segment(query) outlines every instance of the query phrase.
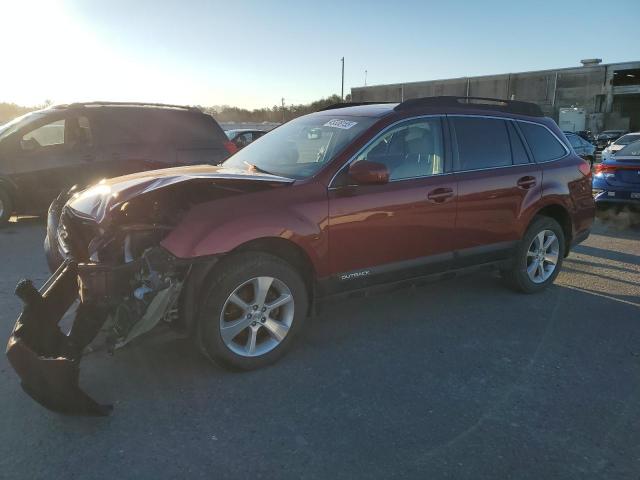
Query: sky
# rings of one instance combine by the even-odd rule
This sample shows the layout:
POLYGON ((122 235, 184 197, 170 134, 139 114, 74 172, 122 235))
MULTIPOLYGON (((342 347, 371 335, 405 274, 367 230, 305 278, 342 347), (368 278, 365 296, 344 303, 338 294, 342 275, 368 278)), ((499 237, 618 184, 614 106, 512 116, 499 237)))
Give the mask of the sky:
POLYGON ((56 103, 96 100, 144 101, 204 105, 231 105, 247 108, 279 105, 283 96, 286 104, 301 104, 341 92, 341 58, 345 57, 345 94, 364 83, 367 70, 367 85, 393 83, 575 66, 584 58, 602 58, 605 63, 640 60, 640 0, 599 2, 571 1, 433 1, 423 0, 365 1, 193 0, 0 0, 0 101, 34 106, 48 99, 56 103))

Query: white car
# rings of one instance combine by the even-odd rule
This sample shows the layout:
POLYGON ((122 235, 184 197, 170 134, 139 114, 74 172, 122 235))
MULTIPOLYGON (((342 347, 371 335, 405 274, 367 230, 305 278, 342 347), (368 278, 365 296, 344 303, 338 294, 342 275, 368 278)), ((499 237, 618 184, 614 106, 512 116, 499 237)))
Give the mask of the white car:
POLYGON ((607 160, 611 158, 614 154, 627 145, 633 142, 640 140, 640 132, 632 132, 634 133, 629 133, 622 136, 607 146, 602 152, 602 156, 601 161, 607 160))

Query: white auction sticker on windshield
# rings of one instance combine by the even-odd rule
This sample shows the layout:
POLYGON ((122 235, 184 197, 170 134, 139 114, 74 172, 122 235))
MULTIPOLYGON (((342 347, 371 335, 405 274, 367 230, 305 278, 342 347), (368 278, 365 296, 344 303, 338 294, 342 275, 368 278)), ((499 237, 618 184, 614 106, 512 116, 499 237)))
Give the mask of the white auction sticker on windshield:
POLYGON ((343 129, 349 129, 356 125, 357 125, 358 122, 337 119, 332 119, 323 126, 330 127, 331 127, 343 129))

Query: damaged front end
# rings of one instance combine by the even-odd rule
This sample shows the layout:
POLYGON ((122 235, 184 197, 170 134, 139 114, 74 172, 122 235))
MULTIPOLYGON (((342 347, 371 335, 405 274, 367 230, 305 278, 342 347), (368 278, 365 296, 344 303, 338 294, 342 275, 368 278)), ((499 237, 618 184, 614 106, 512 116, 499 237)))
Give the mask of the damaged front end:
MULTIPOLYGON (((188 335, 194 332, 198 288, 217 260, 217 256, 202 256, 195 259, 179 259, 162 246, 162 242, 187 216, 193 206, 237 195, 288 185, 293 180, 264 174, 222 170, 216 167, 197 166, 142 173, 102 182, 82 192, 73 193, 49 213, 59 223, 48 229, 48 243, 52 251, 59 252, 62 263, 39 291, 27 279, 17 284, 16 293, 25 305, 8 342, 7 357, 20 378, 24 390, 39 403, 54 411, 72 414, 107 415, 111 408, 96 402, 81 390, 78 384, 80 359, 98 338, 103 338, 108 352, 121 347, 163 322, 188 335), (74 314, 73 326, 66 333, 60 326, 62 318, 74 314)), ((196 220, 189 228, 203 228, 196 220)))
POLYGON ((78 384, 80 359, 91 342, 99 336, 109 353, 152 329, 160 322, 177 323, 177 306, 183 284, 191 269, 191 263, 176 258, 158 244, 180 217, 176 208, 168 208, 152 196, 136 202, 120 205, 108 222, 100 223, 80 215, 67 204, 61 212, 59 230, 60 249, 65 252, 65 260, 39 291, 29 280, 20 281, 15 292, 25 305, 7 345, 8 359, 20 378, 23 389, 36 401, 50 410, 66 414, 107 415, 111 406, 99 404, 81 390, 78 384), (64 333, 60 326, 61 320, 68 315, 74 315, 70 331, 64 333))
POLYGON ((10 338, 7 347, 8 359, 20 378, 23 389, 36 401, 50 410, 66 414, 106 415, 111 411, 111 406, 99 404, 81 390, 78 384, 80 360, 86 348, 102 330, 106 347, 111 352, 150 330, 162 321, 170 322, 175 320, 179 295, 189 267, 178 262, 160 247, 151 247, 139 259, 114 267, 91 263, 78 263, 67 259, 38 292, 29 280, 22 280, 15 290, 25 305, 10 338), (67 312, 75 316, 69 333, 64 333, 58 325, 67 312))

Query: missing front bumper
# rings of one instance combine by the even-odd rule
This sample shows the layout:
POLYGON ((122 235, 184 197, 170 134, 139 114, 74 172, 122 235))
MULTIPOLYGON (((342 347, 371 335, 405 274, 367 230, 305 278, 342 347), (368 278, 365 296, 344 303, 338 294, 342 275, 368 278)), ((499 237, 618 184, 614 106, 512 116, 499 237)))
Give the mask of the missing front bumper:
POLYGON ((77 268, 74 262, 67 261, 58 269, 38 292, 29 281, 21 281, 16 288, 16 294, 24 301, 24 308, 16 323, 7 345, 7 357, 21 380, 21 384, 25 392, 43 406, 53 411, 69 414, 104 416, 110 413, 112 406, 99 404, 80 389, 78 382, 79 378, 79 364, 83 349, 95 336, 106 318, 106 314, 101 308, 80 305, 76 311, 76 316, 71 332, 65 336, 57 325, 78 297, 77 268))

